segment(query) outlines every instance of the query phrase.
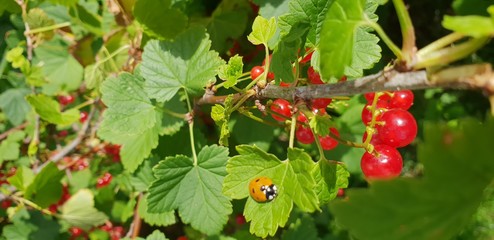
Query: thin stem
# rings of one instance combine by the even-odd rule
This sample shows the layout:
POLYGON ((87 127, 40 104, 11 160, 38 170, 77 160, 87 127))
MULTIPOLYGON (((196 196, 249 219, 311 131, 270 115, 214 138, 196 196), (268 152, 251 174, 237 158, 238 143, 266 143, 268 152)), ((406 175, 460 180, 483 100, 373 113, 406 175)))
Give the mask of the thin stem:
POLYGON ((404 60, 404 57, 402 51, 398 48, 396 44, 394 44, 390 38, 387 35, 378 23, 376 23, 370 20, 367 20, 365 24, 373 28, 378 34, 384 42, 396 56, 398 60, 404 60))
POLYGON ((141 192, 138 197, 134 212, 134 215, 132 225, 132 235, 131 239, 136 239, 139 235, 139 234, 141 227, 142 222, 141 218, 139 214, 138 207, 139 209, 139 204, 143 204, 141 200, 143 196, 141 192))
POLYGON ((26 34, 34 34, 47 31, 53 30, 69 26, 72 24, 69 22, 63 22, 65 23, 61 23, 48 26, 38 28, 34 29, 32 29, 26 32, 26 34))
POLYGON ((59 215, 55 213, 53 213, 46 209, 44 209, 39 206, 33 202, 24 198, 13 195, 9 196, 16 201, 23 204, 31 207, 47 215, 56 216, 54 217, 59 217, 59 215))
POLYGON ((285 126, 277 123, 275 123, 268 121, 267 121, 252 114, 249 114, 249 112, 245 110, 239 109, 239 111, 238 112, 247 117, 255 121, 268 125, 276 127, 281 127, 285 126))
POLYGON ((444 47, 448 46, 461 39, 465 36, 464 35, 460 33, 454 32, 452 33, 447 35, 429 44, 421 49, 417 52, 417 56, 420 58, 444 47))
POLYGON ((172 116, 180 119, 184 119, 186 118, 186 114, 182 114, 180 113, 174 112, 165 108, 163 108, 159 110, 162 111, 164 113, 168 114, 172 116))
POLYGON ((293 148, 294 146, 295 132, 297 120, 297 115, 295 114, 293 114, 291 118, 290 132, 289 141, 289 148, 293 148))
MULTIPOLYGON (((113 59, 113 56, 114 56, 116 55, 114 55, 111 57, 108 60, 112 66, 113 70, 116 72, 118 72, 120 69, 119 68, 113 59)), ((109 52, 107 48, 103 46, 103 48, 102 48, 104 52, 107 56, 111 56, 112 54, 109 52)))
POLYGON ((90 99, 74 107, 73 109, 81 109, 87 106, 91 105, 95 103, 95 100, 94 99, 90 99))
POLYGON ((196 153, 194 136, 193 127, 194 122, 193 119, 193 111, 192 106, 187 92, 184 88, 185 96, 186 94, 186 99, 188 110, 190 115, 188 120, 189 132, 191 148, 193 160, 193 165, 196 166, 197 166, 198 162, 197 154, 196 153))
POLYGON ((393 0, 393 1, 400 24, 402 35, 403 42, 402 45, 402 52, 404 55, 405 59, 404 59, 407 63, 411 63, 413 58, 416 46, 415 41, 415 34, 413 25, 409 14, 403 1, 404 0, 393 0))
POLYGON ((110 54, 106 57, 99 61, 95 64, 95 68, 101 64, 102 64, 107 61, 111 59, 121 52, 129 48, 131 46, 127 45, 124 45, 110 54))

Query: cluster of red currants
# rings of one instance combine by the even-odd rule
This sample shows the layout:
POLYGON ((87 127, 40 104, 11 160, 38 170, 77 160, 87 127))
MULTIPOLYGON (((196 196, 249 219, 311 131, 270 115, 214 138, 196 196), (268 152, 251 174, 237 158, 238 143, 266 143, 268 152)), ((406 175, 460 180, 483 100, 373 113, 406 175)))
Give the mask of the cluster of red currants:
POLYGON ((365 143, 368 133, 373 133, 369 142, 374 147, 369 149, 372 151, 364 153, 361 160, 361 168, 364 174, 367 179, 381 179, 392 178, 400 175, 403 167, 402 155, 396 149, 409 145, 415 138, 417 134, 417 124, 415 119, 412 114, 407 111, 413 104, 414 94, 409 90, 403 90, 399 91, 378 93, 376 100, 376 93, 367 93, 365 96, 367 103, 362 111, 362 121, 368 128, 363 138, 365 143))
MULTIPOLYGON (((103 225, 97 228, 108 233, 109 237, 110 240, 118 240, 124 237, 125 235, 125 229, 121 226, 113 226, 112 222, 108 222, 103 225)), ((88 233, 82 229, 78 227, 72 227, 68 230, 71 235, 70 239, 72 240, 81 239, 89 239, 88 233)), ((95 228, 88 231, 89 232, 96 230, 96 228, 95 228)))
MULTIPOLYGON (((57 98, 60 104, 65 107, 66 106, 73 103, 75 101, 75 97, 71 95, 58 95, 57 98)), ((80 114, 80 120, 79 118, 80 123, 84 123, 87 119, 88 117, 88 113, 84 111, 81 111, 80 114)))

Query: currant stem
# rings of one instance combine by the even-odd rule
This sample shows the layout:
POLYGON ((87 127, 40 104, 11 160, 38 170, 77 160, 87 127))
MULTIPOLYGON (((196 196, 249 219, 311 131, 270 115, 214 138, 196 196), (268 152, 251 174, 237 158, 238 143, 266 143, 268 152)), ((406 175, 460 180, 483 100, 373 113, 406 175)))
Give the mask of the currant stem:
POLYGON ((31 207, 47 215, 56 216, 54 217, 59 217, 59 215, 55 213, 53 213, 46 209, 44 209, 39 206, 33 202, 24 198, 16 196, 17 195, 11 195, 10 197, 16 201, 20 203, 31 207))
POLYGON ((296 114, 293 114, 291 118, 290 132, 289 139, 289 148, 293 148, 294 146, 295 132, 297 120, 296 114))
POLYGON ((450 45, 451 44, 463 38, 464 36, 465 35, 455 32, 452 33, 447 35, 431 43, 419 50, 418 49, 417 56, 419 58, 421 58, 433 52, 450 45))
POLYGON ((69 22, 64 22, 62 23, 56 24, 48 26, 32 29, 26 32, 28 34, 34 34, 43 32, 57 29, 69 26, 72 24, 69 22))
POLYGON ((370 20, 367 20, 365 24, 373 28, 376 32, 381 38, 391 51, 394 53, 398 60, 404 60, 404 57, 402 51, 398 48, 396 44, 394 44, 390 38, 389 38, 380 25, 370 20))
POLYGON ((191 114, 190 119, 186 119, 188 120, 189 132, 191 148, 193 160, 193 165, 196 166, 197 166, 198 162, 197 154, 196 153, 194 136, 193 127, 194 123, 193 116, 193 111, 192 106, 187 92, 184 88, 184 91, 186 96, 186 100, 188 109, 190 116, 191 114))

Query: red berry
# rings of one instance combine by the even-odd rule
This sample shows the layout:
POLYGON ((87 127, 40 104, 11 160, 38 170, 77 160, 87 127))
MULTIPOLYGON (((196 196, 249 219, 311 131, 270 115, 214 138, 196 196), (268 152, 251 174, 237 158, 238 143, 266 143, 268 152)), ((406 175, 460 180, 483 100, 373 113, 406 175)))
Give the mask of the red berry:
POLYGON ((310 128, 308 127, 300 126, 296 129, 295 134, 295 135, 297 139, 300 143, 306 144, 310 144, 314 142, 315 139, 313 134, 310 128))
POLYGON ((267 77, 268 80, 272 80, 275 79, 275 76, 273 72, 268 72, 267 77))
POLYGON ((112 175, 109 173, 105 173, 103 176, 97 179, 97 184, 96 186, 97 188, 101 188, 105 186, 109 185, 112 179, 112 175))
POLYGON ((48 209, 51 213, 56 213, 58 209, 58 204, 51 204, 48 209))
POLYGON ((313 53, 314 52, 311 52, 305 56, 300 62, 301 64, 309 62, 311 60, 313 53))
POLYGON ((88 118, 88 113, 84 111, 81 111, 80 113, 80 117, 79 121, 82 123, 84 123, 88 118))
POLYGON ((345 194, 345 190, 343 188, 339 188, 337 194, 338 197, 343 197, 345 194))
MULTIPOLYGON (((383 108, 388 108, 389 102, 391 98, 390 94, 386 93, 383 93, 378 99, 378 105, 379 105, 383 108)), ((372 93, 368 93, 364 94, 364 96, 366 99, 368 103, 368 104, 372 104, 375 94, 373 91, 372 93)))
MULTIPOLYGON (((78 158, 73 165, 71 165, 70 169, 74 171, 80 171, 85 169, 89 167, 89 162, 87 158, 83 157, 82 158, 78 158)), ((67 161, 71 162, 72 160, 68 157, 63 159, 65 160, 63 161, 67 161)))
POLYGON ((64 105, 68 105, 75 101, 75 97, 71 95, 60 95, 57 97, 60 104, 66 106, 64 105))
POLYGON ((242 225, 246 223, 246 219, 245 218, 242 214, 238 214, 237 216, 236 214, 235 220, 237 225, 242 225))
POLYGON ((364 153, 361 160, 361 168, 363 173, 367 179, 386 179, 395 177, 399 176, 401 172, 403 167, 403 163, 402 158, 399 152, 394 148, 387 145, 374 145, 375 154, 371 154, 367 152, 364 153))
POLYGON ((417 124, 413 115, 408 112, 404 110, 398 109, 392 109, 387 111, 382 114, 379 121, 383 123, 382 125, 376 125, 377 135, 382 143, 396 148, 402 147, 407 145, 411 143, 415 138, 417 134, 417 124))
POLYGON ((306 116, 301 112, 300 111, 298 117, 297 115, 297 120, 298 122, 307 123, 308 120, 306 116))
POLYGON ((309 81, 313 84, 324 84, 324 83, 321 79, 319 73, 315 72, 315 71, 312 66, 310 68, 309 66, 307 73, 309 81))
POLYGON ((372 119, 372 112, 370 110, 371 105, 367 104, 363 107, 361 115, 362 123, 363 121, 364 125, 368 125, 369 123, 372 119))
POLYGON ((180 236, 176 239, 179 240, 187 240, 189 239, 185 236, 180 236))
POLYGON ((108 232, 112 231, 113 226, 111 222, 109 222, 109 221, 104 224, 105 225, 100 226, 100 229, 106 232, 108 232))
POLYGON ((116 145, 108 144, 104 146, 104 148, 105 152, 112 158, 114 162, 119 162, 121 158, 120 157, 120 150, 121 146, 120 145, 116 145))
POLYGON ((71 227, 69 230, 70 235, 71 233, 71 238, 76 238, 82 236, 84 234, 84 230, 80 228, 76 227, 71 227))
POLYGON ((408 110, 413 104, 414 96, 413 92, 409 90, 400 90, 402 91, 398 91, 394 92, 391 98, 389 103, 389 107, 390 109, 397 108, 404 110, 408 110))
MULTIPOLYGON (((319 137, 319 140, 323 149, 326 150, 331 150, 337 147, 338 143, 338 141, 333 138, 329 135, 323 137, 319 137)), ((339 133, 337 129, 335 128, 330 128, 330 132, 334 135, 339 137, 339 133)))
POLYGON ((346 82, 347 81, 347 77, 348 76, 344 75, 340 78, 339 82, 346 82))
POLYGON ((62 130, 57 133, 57 137, 62 138, 66 137, 68 135, 68 131, 66 130, 62 130))
POLYGON ((0 206, 2 209, 6 209, 10 207, 12 205, 12 201, 8 199, 4 199, 0 204, 0 206))
MULTIPOLYGON (((284 116, 288 118, 290 118, 292 115, 290 108, 290 104, 287 100, 281 99, 277 99, 271 104, 270 108, 272 111, 284 116)), ((280 121, 285 121, 285 118, 282 117, 275 114, 272 114, 272 116, 275 120, 280 121)))
POLYGON ((250 75, 252 80, 254 80, 258 78, 264 71, 264 68, 261 66, 254 66, 251 70, 250 75))
POLYGON ((290 87, 290 84, 288 83, 282 82, 281 80, 280 85, 282 87, 290 87))
POLYGON ((332 99, 330 98, 318 98, 316 99, 312 99, 312 107, 318 109, 322 108, 326 108, 332 101, 332 99))
POLYGON ((120 240, 124 235, 124 228, 121 226, 115 226, 110 232, 111 240, 120 240))

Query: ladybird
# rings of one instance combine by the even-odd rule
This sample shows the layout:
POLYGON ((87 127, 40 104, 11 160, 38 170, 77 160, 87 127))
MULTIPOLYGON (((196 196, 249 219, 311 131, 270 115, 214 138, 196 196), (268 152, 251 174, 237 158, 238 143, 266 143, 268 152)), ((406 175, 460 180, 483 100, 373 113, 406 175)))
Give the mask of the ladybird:
POLYGON ((263 203, 264 202, 272 201, 277 195, 277 189, 276 185, 274 185, 271 179, 266 177, 259 177, 252 180, 249 185, 249 191, 250 195, 255 201, 263 203))

